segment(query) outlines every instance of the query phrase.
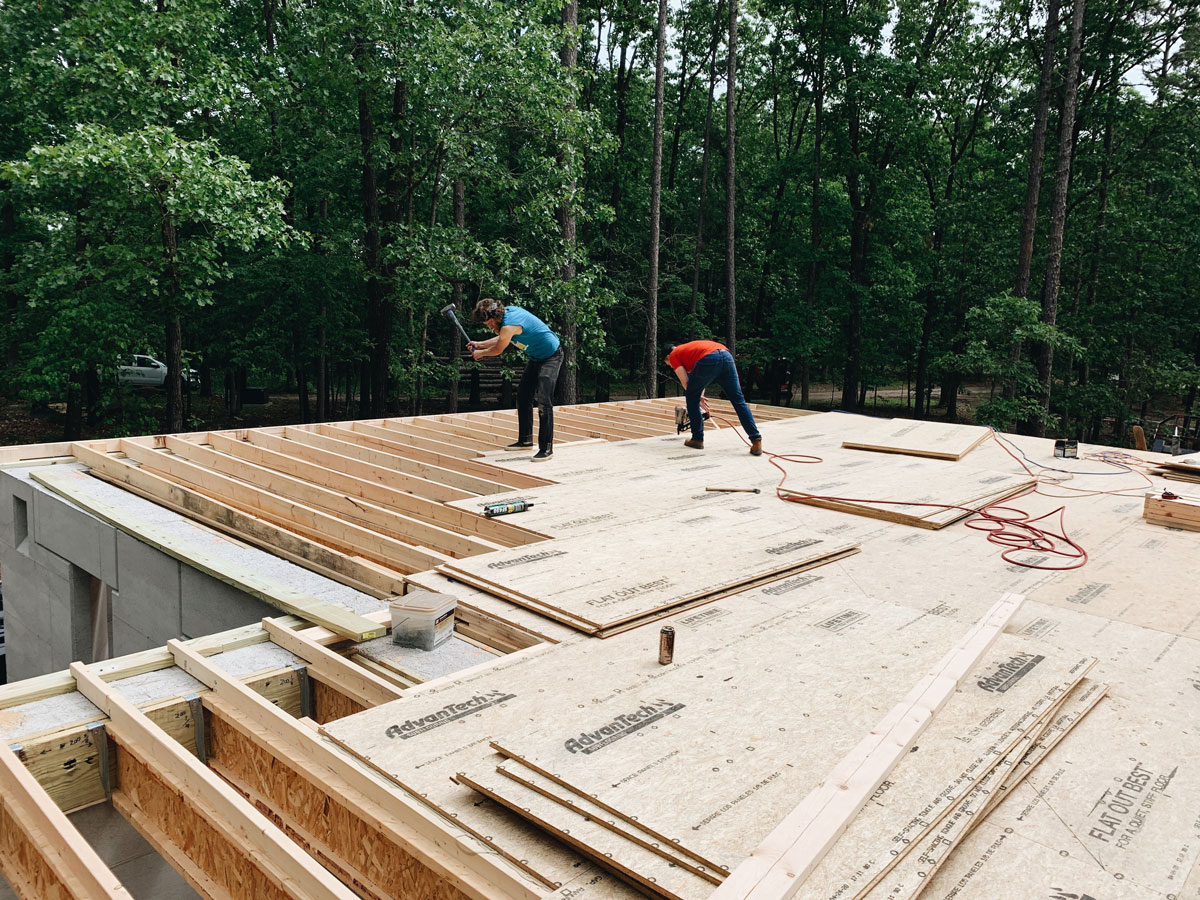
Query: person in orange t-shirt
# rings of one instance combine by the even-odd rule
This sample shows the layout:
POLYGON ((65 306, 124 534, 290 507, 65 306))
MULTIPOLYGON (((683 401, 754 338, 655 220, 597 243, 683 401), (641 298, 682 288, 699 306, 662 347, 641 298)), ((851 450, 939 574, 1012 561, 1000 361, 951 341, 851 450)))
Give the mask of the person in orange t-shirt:
POLYGON ((705 388, 715 381, 722 389, 728 401, 733 405, 743 429, 751 442, 750 455, 762 456, 762 439, 742 391, 740 381, 732 355, 724 345, 713 341, 700 340, 678 345, 669 345, 666 363, 674 371, 685 390, 688 415, 692 434, 691 438, 685 441, 685 447, 704 450, 703 412, 710 412, 708 402, 704 395, 705 388))

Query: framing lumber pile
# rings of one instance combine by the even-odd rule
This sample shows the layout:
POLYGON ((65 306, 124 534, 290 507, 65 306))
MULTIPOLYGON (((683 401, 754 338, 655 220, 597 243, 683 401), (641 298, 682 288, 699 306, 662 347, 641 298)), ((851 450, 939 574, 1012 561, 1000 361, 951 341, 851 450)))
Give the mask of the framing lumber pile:
MULTIPOLYGON (((769 451, 819 460, 789 464, 779 500, 780 470, 747 454, 720 400, 702 454, 682 449, 670 399, 564 407, 560 447, 547 465, 504 449, 516 426, 512 410, 104 441, 0 451, 0 462, 145 543, 287 612, 247 627, 0 687, 0 785, 0 869, 25 897, 124 897, 126 892, 62 814, 110 801, 203 896, 222 899, 335 897, 500 900, 707 900, 994 900, 997 896, 1200 900, 1200 614, 1194 602, 1194 537, 1140 478, 1094 478, 1083 461, 1074 480, 1040 485, 974 428, 913 426, 755 407, 769 451), (1063 527, 1091 556, 1085 568, 1061 572, 1037 545, 1002 559, 983 533, 954 525, 970 509, 1002 500, 1035 517, 1065 506, 1063 527), (386 638, 386 599, 409 590, 457 594, 457 637, 432 655, 402 649, 386 638), (259 547, 339 589, 299 588, 236 553, 259 547), (481 505, 520 496, 535 503, 527 513, 489 521, 481 505), (659 665, 659 629, 675 629, 674 662, 659 665), (710 485, 758 488, 761 494, 709 494, 710 485), (164 527, 184 515, 193 531, 164 527)), ((1072 469, 1037 438, 1012 438, 1033 464, 1072 469)))
POLYGON ((1200 531, 1200 499, 1176 495, 1170 492, 1146 493, 1143 516, 1147 521, 1153 524, 1193 531, 1200 531))
POLYGON ((1152 473, 1170 480, 1200 483, 1200 453, 1173 457, 1158 461, 1158 467, 1152 473))

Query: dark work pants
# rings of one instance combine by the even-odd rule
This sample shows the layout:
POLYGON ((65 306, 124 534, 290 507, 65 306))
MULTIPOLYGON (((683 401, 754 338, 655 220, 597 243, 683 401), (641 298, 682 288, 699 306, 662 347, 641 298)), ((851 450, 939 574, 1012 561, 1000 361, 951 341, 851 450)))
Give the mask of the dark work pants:
POLYGON ((538 442, 539 450, 551 450, 553 443, 553 395, 563 362, 563 354, 561 346, 553 355, 543 360, 528 360, 519 383, 517 395, 518 425, 518 441, 531 444, 533 431, 533 406, 536 397, 539 413, 538 442))
POLYGON ((727 400, 733 405, 743 429, 751 441, 761 440, 761 436, 743 394, 733 357, 728 351, 721 350, 712 352, 700 359, 689 374, 686 390, 686 402, 693 441, 702 442, 704 438, 704 423, 699 400, 706 387, 715 381, 722 389, 727 400))

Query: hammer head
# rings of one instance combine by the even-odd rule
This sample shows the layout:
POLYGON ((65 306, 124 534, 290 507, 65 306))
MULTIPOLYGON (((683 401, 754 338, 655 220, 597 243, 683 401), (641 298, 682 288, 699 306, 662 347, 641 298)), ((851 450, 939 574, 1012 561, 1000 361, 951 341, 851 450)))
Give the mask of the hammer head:
POLYGON ((447 305, 440 311, 442 315, 444 315, 452 319, 456 318, 455 311, 455 304, 452 303, 447 305))

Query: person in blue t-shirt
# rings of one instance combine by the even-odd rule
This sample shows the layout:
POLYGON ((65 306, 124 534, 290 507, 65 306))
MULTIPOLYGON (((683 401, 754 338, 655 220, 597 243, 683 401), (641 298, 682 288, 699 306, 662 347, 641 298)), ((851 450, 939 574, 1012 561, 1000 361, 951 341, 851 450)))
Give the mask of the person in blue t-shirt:
POLYGON ((507 449, 531 448, 533 444, 533 403, 536 396, 539 411, 538 452, 531 458, 535 461, 549 460, 553 454, 553 395, 563 362, 563 355, 559 339, 543 321, 526 310, 504 304, 492 298, 479 300, 472 313, 473 321, 484 325, 496 333, 496 337, 467 344, 475 360, 500 355, 511 343, 526 354, 528 360, 519 383, 517 395, 518 425, 518 440, 507 449))

